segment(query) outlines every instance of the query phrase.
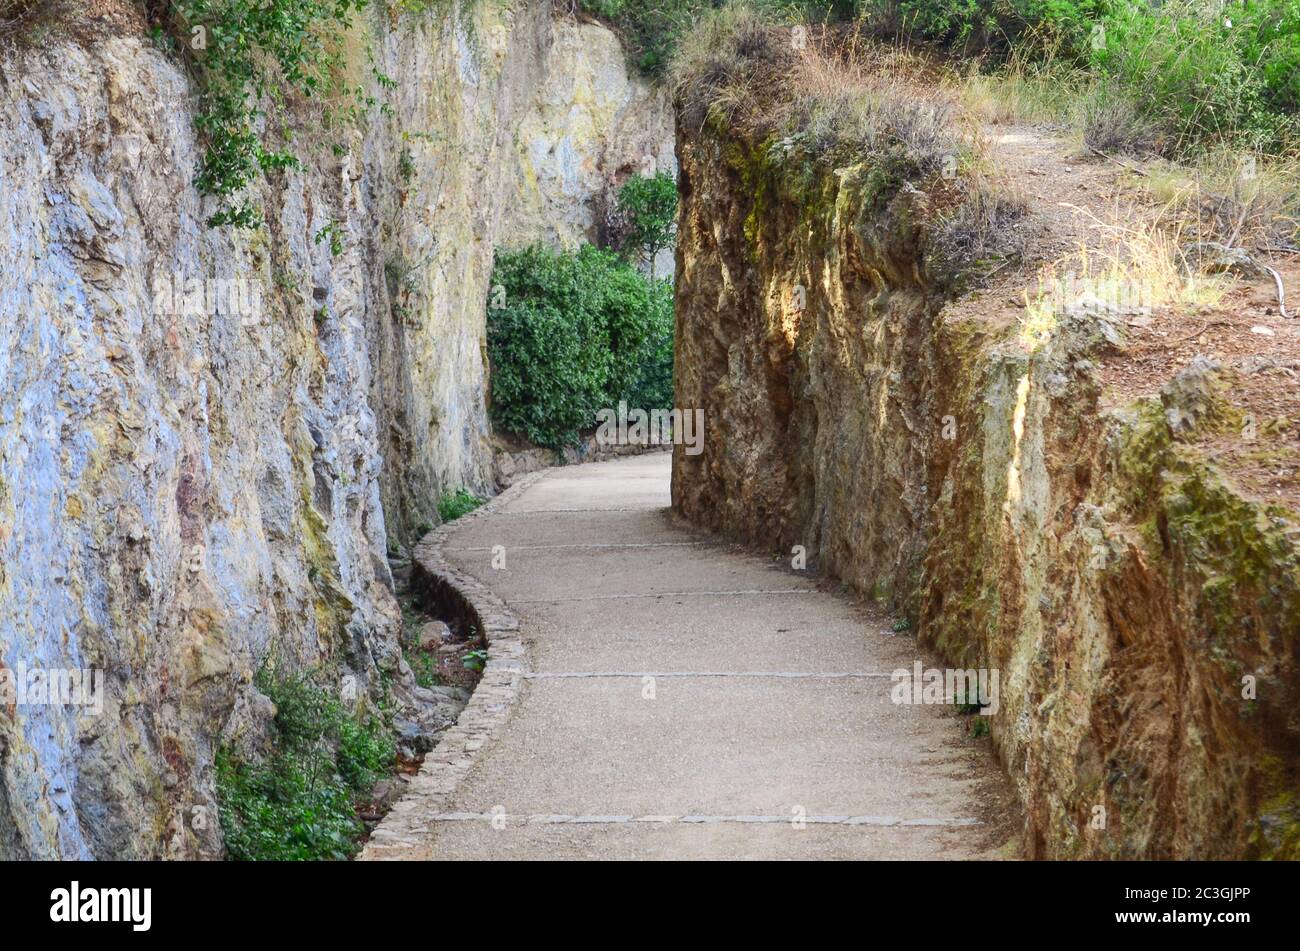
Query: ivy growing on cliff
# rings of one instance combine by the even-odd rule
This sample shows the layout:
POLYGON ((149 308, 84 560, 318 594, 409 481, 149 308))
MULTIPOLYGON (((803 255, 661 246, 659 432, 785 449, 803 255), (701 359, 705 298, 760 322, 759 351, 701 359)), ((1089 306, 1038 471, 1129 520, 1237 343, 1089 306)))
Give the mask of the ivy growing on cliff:
MULTIPOLYGON (((300 158, 290 147, 292 136, 282 115, 293 100, 313 101, 321 105, 321 125, 327 134, 339 131, 377 103, 362 87, 348 84, 344 68, 344 36, 356 15, 367 8, 370 0, 169 0, 158 14, 153 32, 157 41, 186 58, 200 79, 202 99, 194 124, 207 143, 194 180, 201 194, 218 198, 218 210, 207 220, 210 226, 258 227, 262 214, 243 193, 260 175, 299 166, 300 158)), ((387 89, 395 82, 375 68, 371 70, 378 84, 387 89)))

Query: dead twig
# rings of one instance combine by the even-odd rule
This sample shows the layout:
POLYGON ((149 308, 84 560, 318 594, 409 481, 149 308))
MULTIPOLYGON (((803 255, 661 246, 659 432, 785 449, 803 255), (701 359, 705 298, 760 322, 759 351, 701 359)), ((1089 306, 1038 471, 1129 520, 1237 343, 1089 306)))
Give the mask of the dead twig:
POLYGON ((1243 204, 1235 226, 1231 234, 1226 243, 1226 247, 1230 250, 1235 246, 1243 228, 1247 218, 1249 210, 1249 205, 1243 204))
POLYGON ((1217 326, 1230 326, 1229 321, 1221 320, 1207 319, 1200 328, 1193 334, 1175 339, 1174 343, 1184 343, 1194 340, 1199 337, 1212 327, 1217 326))
POLYGON ((36 5, 25 7, 17 6, 16 8, 0 3, 0 38, 5 38, 14 33, 18 32, 26 23, 34 18, 38 9, 36 5))
POLYGON ((1091 146, 1089 150, 1098 156, 1106 160, 1114 163, 1134 173, 1144 177, 1149 177, 1149 173, 1140 167, 1134 166, 1106 153, 1099 149, 1091 146))

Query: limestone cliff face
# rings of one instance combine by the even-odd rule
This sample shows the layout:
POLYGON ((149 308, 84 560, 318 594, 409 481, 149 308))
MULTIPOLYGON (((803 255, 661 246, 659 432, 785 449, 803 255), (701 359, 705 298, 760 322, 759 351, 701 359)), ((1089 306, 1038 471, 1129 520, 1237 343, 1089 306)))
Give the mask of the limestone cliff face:
POLYGON ((449 487, 491 488, 490 434, 485 407, 484 309, 494 246, 524 235, 552 237, 540 224, 555 216, 579 231, 606 159, 608 133, 656 135, 650 93, 616 70, 605 33, 594 66, 583 57, 598 29, 555 21, 549 2, 477 5, 472 14, 368 15, 355 39, 399 85, 375 93, 391 107, 354 131, 344 156, 311 146, 310 120, 301 139, 309 161, 258 188, 266 227, 242 234, 204 227, 212 207, 190 184, 201 148, 191 124, 194 89, 172 60, 153 46, 129 3, 111 29, 57 29, 39 46, 0 51, 0 650, 5 669, 103 670, 103 710, 32 703, 0 705, 0 857, 144 858, 220 855, 212 760, 219 743, 260 733, 271 711, 250 684, 262 663, 327 667, 365 699, 382 677, 408 678, 397 643, 400 621, 385 555, 391 534, 406 541, 449 487), (261 308, 183 299, 179 284, 237 280, 261 308), (556 92, 568 84, 621 103, 576 108, 567 132, 556 92), (561 160, 538 154, 523 128, 547 129, 566 150, 561 160), (338 253, 314 237, 333 222, 341 239, 338 253), (158 302, 159 281, 179 285, 158 302))
POLYGON ((837 169, 790 161, 779 149, 712 126, 679 131, 683 203, 678 247, 677 405, 705 409, 704 454, 674 457, 673 506, 692 520, 786 552, 800 544, 822 568, 911 619, 920 641, 956 666, 1000 669, 1001 707, 990 719, 993 740, 1026 807, 1028 854, 1055 857, 1296 857, 1298 844, 1294 787, 1300 764, 1300 737, 1292 710, 1300 691, 1296 654, 1300 620, 1300 561, 1293 541, 1296 513, 1246 500, 1215 474, 1193 435, 1232 420, 1223 374, 1200 364, 1167 383, 1159 397, 1107 412, 1096 370, 1108 343, 1094 315, 1067 314, 1048 345, 1026 347, 1012 329, 980 317, 978 305, 948 301, 952 275, 936 273, 927 183, 907 187, 876 174, 870 160, 837 169), (1269 687, 1243 698, 1243 676, 1269 687))
POLYGON ((628 67, 626 54, 617 37, 603 26, 558 19, 553 22, 544 80, 538 87, 534 106, 526 113, 517 133, 520 161, 519 199, 512 213, 517 233, 509 237, 512 244, 538 239, 553 245, 571 247, 600 236, 602 203, 612 197, 613 188, 631 176, 676 169, 673 109, 667 88, 651 85, 628 67))

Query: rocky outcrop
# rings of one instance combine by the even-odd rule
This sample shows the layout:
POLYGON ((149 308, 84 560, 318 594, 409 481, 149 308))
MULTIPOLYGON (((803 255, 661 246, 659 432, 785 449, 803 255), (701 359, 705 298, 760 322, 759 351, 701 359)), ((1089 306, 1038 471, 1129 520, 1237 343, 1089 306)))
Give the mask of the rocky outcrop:
POLYGON ((1108 410, 1097 367, 1116 335, 1094 312, 1064 313, 1049 340, 1025 338, 970 299, 957 299, 953 263, 939 248, 939 179, 902 180, 869 154, 827 165, 715 120, 679 128, 683 206, 678 241, 676 405, 705 411, 704 452, 674 457, 673 506, 694 522, 782 551, 805 545, 810 561, 911 620, 921 647, 935 648, 955 667, 1000 669, 1002 702, 989 721, 994 742, 1025 806, 1027 853, 1036 857, 1298 857, 1300 816, 1293 796, 1300 767, 1296 638, 1300 631, 1300 563, 1294 542, 1296 512, 1248 499, 1220 477, 1195 437, 1238 424, 1221 371, 1200 363, 1168 382, 1159 396, 1108 410))
POLYGON ((368 12, 352 37, 358 66, 369 53, 398 86, 372 90, 391 111, 368 115, 335 155, 302 115, 303 169, 278 172, 257 190, 267 224, 249 233, 205 228, 212 206, 190 184, 201 148, 192 124, 195 88, 173 60, 153 45, 134 3, 106 3, 114 18, 54 24, 40 45, 9 44, 0 55, 0 444, 0 660, 7 671, 102 671, 102 710, 8 698, 0 707, 0 857, 139 858, 220 856, 212 761, 218 744, 263 730, 272 711, 251 682, 265 663, 331 669, 359 704, 386 678, 408 679, 398 646, 400 618, 385 557, 390 537, 409 541, 447 488, 491 489, 492 454, 485 402, 484 307, 496 244, 552 236, 542 224, 554 217, 580 232, 609 158, 656 137, 650 92, 616 71, 607 40, 554 17, 549 3, 455 5, 422 13, 368 12), (573 130, 557 112, 567 74, 594 99, 572 111, 573 130), (540 153, 543 132, 520 136, 523 127, 553 134, 561 160, 540 153), (317 237, 333 224, 339 247, 317 237))

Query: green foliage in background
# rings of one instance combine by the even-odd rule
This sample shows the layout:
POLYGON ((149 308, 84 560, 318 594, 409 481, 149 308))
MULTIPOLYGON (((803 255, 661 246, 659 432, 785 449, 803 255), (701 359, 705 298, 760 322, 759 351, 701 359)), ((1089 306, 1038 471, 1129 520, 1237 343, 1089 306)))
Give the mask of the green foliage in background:
POLYGON ((624 397, 630 408, 650 410, 671 408, 674 404, 673 370, 674 366, 674 323, 675 317, 672 282, 665 279, 652 279, 649 289, 650 297, 648 331, 640 363, 624 397))
MULTIPOLYGON (((299 166, 299 158, 289 146, 287 126, 274 121, 294 97, 323 104, 322 124, 327 133, 346 127, 377 101, 358 87, 349 87, 344 76, 343 39, 354 15, 367 8, 369 0, 170 0, 154 30, 155 40, 179 53, 193 65, 201 82, 202 99, 195 123, 207 146, 194 179, 200 193, 219 198, 218 210, 207 222, 212 226, 258 227, 261 212, 242 194, 261 174, 299 166), (272 132, 283 137, 282 145, 269 145, 272 132)), ((372 73, 381 86, 392 87, 393 81, 376 70, 372 73)))
MULTIPOLYGON (((634 62, 647 75, 660 76, 671 59, 679 39, 692 29, 697 18, 708 11, 726 5, 722 0, 578 0, 584 12, 611 25, 621 36, 634 62)), ((751 0, 747 5, 781 20, 842 19, 851 16, 855 9, 854 0, 751 0)))
MULTIPOLYGON (((1103 97, 1121 108, 1131 105, 1161 130, 1166 152, 1184 153, 1219 144, 1281 153, 1300 149, 1300 0, 751 0, 744 4, 776 20, 857 21, 886 36, 938 44, 960 54, 995 62, 1015 56, 1065 64, 1110 85, 1103 97)), ((709 10, 726 5, 720 0, 579 0, 584 11, 609 23, 621 34, 634 59, 647 74, 660 75, 682 39, 709 10)))
POLYGON ((271 752, 259 761, 241 761, 229 747, 223 747, 216 758, 220 821, 229 857, 236 860, 302 860, 345 859, 354 854, 363 829, 356 812, 356 799, 391 769, 396 755, 393 735, 381 717, 373 714, 353 715, 312 675, 282 676, 263 670, 257 678, 257 687, 276 705, 271 752))
POLYGON ((672 289, 667 281, 652 281, 613 252, 585 245, 575 252, 556 252, 537 244, 519 251, 498 250, 488 311, 488 339, 491 364, 492 414, 496 425, 540 445, 558 448, 576 443, 581 432, 593 426, 598 409, 616 407, 621 399, 638 408, 666 408, 671 405, 672 289))

